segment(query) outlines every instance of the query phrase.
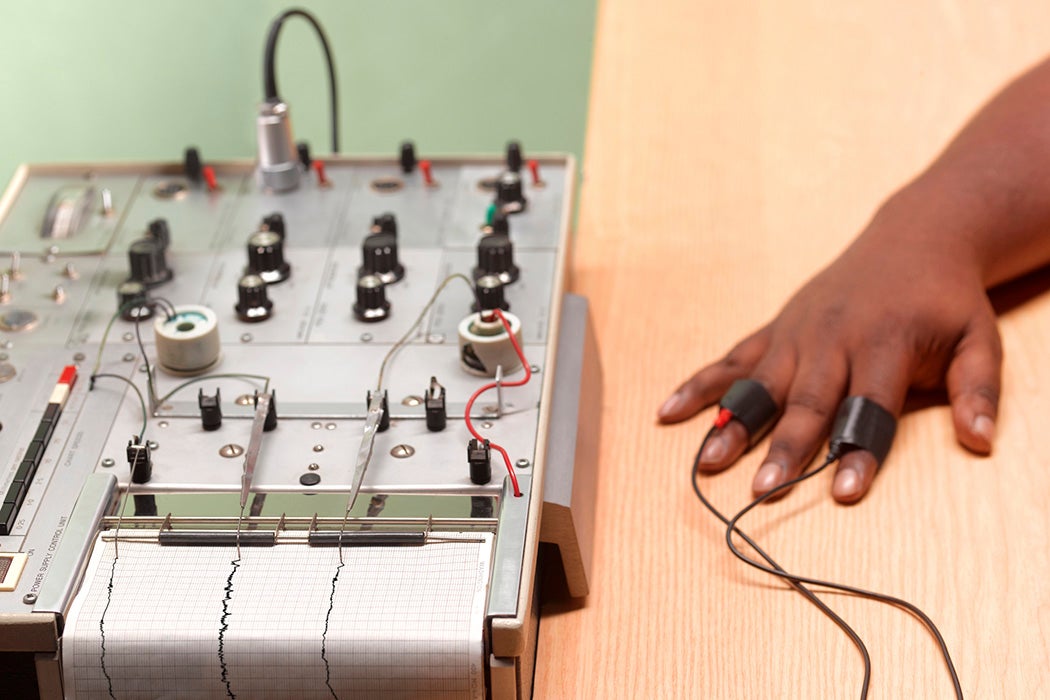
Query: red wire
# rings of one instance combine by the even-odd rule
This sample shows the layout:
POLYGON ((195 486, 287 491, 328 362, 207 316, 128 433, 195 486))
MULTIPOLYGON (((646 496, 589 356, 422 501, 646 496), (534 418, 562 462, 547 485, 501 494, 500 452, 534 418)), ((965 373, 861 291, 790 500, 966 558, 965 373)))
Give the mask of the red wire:
MULTIPOLYGON (((528 382, 532 375, 532 370, 515 335, 509 322, 499 309, 495 309, 494 312, 501 322, 510 338, 512 344, 524 370, 524 378, 511 382, 503 382, 503 386, 510 387, 522 386, 528 382)), ((484 442, 484 438, 475 429, 471 420, 471 413, 473 405, 479 396, 485 392, 498 386, 497 382, 491 382, 477 389, 466 403, 464 419, 467 427, 472 436, 480 442, 484 442)), ((489 444, 491 448, 497 450, 503 457, 513 488, 515 497, 521 497, 521 493, 518 482, 507 451, 502 446, 490 441, 489 444)))

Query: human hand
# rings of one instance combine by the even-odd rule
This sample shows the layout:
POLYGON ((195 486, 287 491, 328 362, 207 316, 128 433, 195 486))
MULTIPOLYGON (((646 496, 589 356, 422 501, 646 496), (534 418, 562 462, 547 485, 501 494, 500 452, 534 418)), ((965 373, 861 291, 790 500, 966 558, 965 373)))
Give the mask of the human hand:
MULTIPOLYGON (((847 395, 863 395, 899 417, 909 388, 930 389, 946 386, 958 441, 975 453, 988 454, 994 438, 1000 384, 1001 346, 994 312, 985 291, 980 266, 964 238, 946 244, 941 240, 893 223, 886 215, 877 218, 846 252, 799 290, 771 322, 736 345, 724 358, 703 368, 678 388, 659 410, 659 420, 667 424, 681 421, 718 402, 735 379, 750 378, 760 382, 784 411, 772 430, 769 451, 751 485, 757 496, 802 473, 827 436, 839 403, 847 395)), ((869 452, 849 452, 840 460, 832 488, 833 498, 842 503, 854 503, 867 494, 879 465, 869 452)), ((710 438, 698 462, 702 471, 716 472, 732 464, 747 449, 748 437, 740 422, 732 421, 710 438)))

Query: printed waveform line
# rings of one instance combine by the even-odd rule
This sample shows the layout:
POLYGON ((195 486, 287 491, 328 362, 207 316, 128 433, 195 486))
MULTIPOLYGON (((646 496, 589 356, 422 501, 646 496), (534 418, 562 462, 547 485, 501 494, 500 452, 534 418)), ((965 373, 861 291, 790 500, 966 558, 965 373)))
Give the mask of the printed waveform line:
POLYGON ((331 684, 331 671, 329 662, 326 652, 327 635, 329 627, 330 619, 334 605, 334 599, 337 582, 344 564, 342 560, 337 567, 334 575, 332 579, 329 604, 322 636, 321 654, 325 667, 325 683, 329 690, 335 700, 339 700, 338 696, 331 684))
POLYGON ((112 700, 116 700, 113 687, 113 682, 106 666, 106 660, 105 631, 104 627, 106 615, 111 604, 114 586, 115 567, 118 560, 114 557, 108 582, 107 593, 107 601, 99 620, 100 642, 101 651, 100 660, 100 666, 107 683, 108 692, 109 696, 112 700))
POLYGON ((229 604, 232 597, 233 583, 233 578, 240 565, 240 557, 231 560, 232 567, 225 586, 225 595, 223 601, 223 613, 221 617, 218 639, 218 654, 221 670, 221 678, 226 687, 227 696, 232 700, 236 698, 233 692, 228 675, 228 668, 225 657, 224 637, 228 628, 229 604))

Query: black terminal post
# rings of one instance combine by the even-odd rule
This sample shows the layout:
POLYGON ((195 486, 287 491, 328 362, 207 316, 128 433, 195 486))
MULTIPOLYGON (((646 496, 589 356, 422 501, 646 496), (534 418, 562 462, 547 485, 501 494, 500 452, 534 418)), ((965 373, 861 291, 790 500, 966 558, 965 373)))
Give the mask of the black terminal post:
POLYGON ((129 440, 126 453, 131 472, 131 479, 133 483, 142 484, 149 482, 152 476, 152 466, 151 451, 148 442, 144 443, 140 442, 137 436, 129 440))
MULTIPOLYGON (((483 275, 476 280, 475 287, 475 301, 472 305, 472 311, 491 312, 497 309, 509 312, 510 305, 505 299, 503 281, 496 275, 483 275)), ((490 312, 485 316, 491 316, 490 312)))
MULTIPOLYGON (((276 405, 276 392, 271 390, 267 413, 264 420, 263 431, 265 432, 269 432, 275 429, 278 423, 278 417, 276 405)), ((258 403, 258 393, 256 390, 255 395, 255 402, 258 403)))
MULTIPOLYGON (((387 392, 383 389, 381 403, 381 408, 382 412, 377 429, 378 432, 384 432, 389 429, 390 423, 390 415, 387 392)), ((373 397, 373 390, 368 390, 366 398, 366 412, 371 405, 373 397)))
POLYGON ((492 476, 491 461, 491 452, 490 443, 487 439, 482 443, 475 439, 471 439, 468 445, 467 454, 471 482, 478 485, 488 484, 491 480, 492 476))
POLYGON ((431 377, 429 387, 425 394, 425 417, 427 429, 432 432, 438 432, 444 430, 447 424, 446 403, 446 389, 436 381, 436 377, 431 377))
POLYGON ((313 163, 308 142, 304 141, 299 141, 296 145, 297 152, 299 160, 304 169, 308 170, 313 163))
POLYGON ((202 163, 199 151, 196 147, 187 147, 184 152, 184 163, 183 167, 185 176, 192 184, 199 185, 202 179, 202 163))
POLYGON ((517 173, 521 171, 524 161, 521 145, 519 141, 513 140, 507 143, 506 150, 506 165, 508 170, 517 173))
POLYGON ((205 395, 202 388, 199 390, 198 399, 198 404, 200 411, 202 427, 205 431, 213 431, 219 429, 222 423, 221 398, 220 390, 217 387, 214 396, 205 395))
POLYGON ((400 144, 399 155, 400 168, 405 175, 413 173, 418 163, 418 159, 416 153, 415 144, 410 140, 405 140, 400 144))
POLYGON ((270 231, 279 235, 284 239, 286 232, 285 220, 280 212, 275 212, 264 217, 261 223, 260 230, 270 231))

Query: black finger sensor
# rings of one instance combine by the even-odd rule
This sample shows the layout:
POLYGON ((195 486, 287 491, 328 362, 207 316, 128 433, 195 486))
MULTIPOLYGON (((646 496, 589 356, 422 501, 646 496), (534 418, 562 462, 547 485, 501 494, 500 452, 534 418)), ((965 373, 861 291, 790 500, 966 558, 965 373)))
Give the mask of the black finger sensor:
POLYGON ((850 396, 843 400, 838 411, 831 434, 830 447, 831 453, 839 457, 847 452, 857 449, 866 450, 873 455, 880 466, 888 453, 895 434, 896 420, 890 412, 875 402, 862 396, 850 396))
POLYGON ((779 412, 779 408, 769 393, 760 382, 750 379, 739 379, 734 382, 720 401, 720 408, 728 412, 744 426, 748 434, 750 448, 760 441, 772 426, 779 412))

